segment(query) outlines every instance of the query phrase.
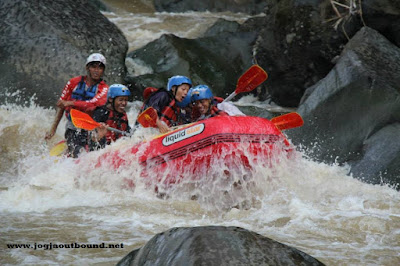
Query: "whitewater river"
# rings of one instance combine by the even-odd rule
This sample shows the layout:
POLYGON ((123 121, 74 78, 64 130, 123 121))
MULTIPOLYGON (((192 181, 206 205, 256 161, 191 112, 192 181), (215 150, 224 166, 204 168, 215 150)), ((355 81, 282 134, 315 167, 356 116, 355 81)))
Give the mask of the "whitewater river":
MULTIPOLYGON (((65 120, 61 122, 56 135, 49 144, 42 139, 49 127, 56 111, 36 106, 33 99, 22 106, 7 104, 0 106, 0 264, 8 265, 114 265, 131 250, 138 248, 156 234, 176 226, 197 226, 210 225, 239 226, 297 248, 315 257, 327 265, 400 265, 400 192, 388 187, 365 184, 347 175, 347 167, 317 163, 307 158, 299 149, 291 158, 281 157, 271 168, 266 166, 254 166, 251 176, 256 185, 240 191, 230 190, 221 186, 217 176, 210 178, 210 182, 196 191, 204 194, 196 200, 190 200, 194 192, 186 189, 171 191, 168 199, 159 199, 152 190, 145 189, 140 180, 138 167, 132 155, 132 166, 117 172, 106 167, 94 168, 89 164, 105 150, 84 155, 78 163, 72 159, 49 157, 49 148, 62 138, 65 120), (75 245, 113 244, 115 248, 79 248, 75 245), (126 187, 126 177, 135 180, 137 184, 135 191, 126 187), (229 208, 237 203, 246 202, 246 208, 229 208), (50 243, 64 246, 50 249, 50 243), (17 248, 14 244, 30 245, 17 248)), ((192 38, 198 36, 220 16, 241 22, 246 16, 229 14, 201 13, 173 14, 168 13, 156 14, 145 1, 136 1, 137 6, 127 5, 120 1, 107 1, 116 7, 125 8, 104 14, 120 27, 129 41, 131 50, 140 47, 164 33, 174 33, 182 37, 192 38)), ((119 149, 148 137, 151 130, 140 129, 132 139, 121 140, 106 149, 119 149)), ((130 105, 129 120, 135 121, 140 101, 130 105)), ((214 165, 215 173, 219 172, 220 165, 214 165)), ((8 97, 19 97, 17 93, 8 97)))

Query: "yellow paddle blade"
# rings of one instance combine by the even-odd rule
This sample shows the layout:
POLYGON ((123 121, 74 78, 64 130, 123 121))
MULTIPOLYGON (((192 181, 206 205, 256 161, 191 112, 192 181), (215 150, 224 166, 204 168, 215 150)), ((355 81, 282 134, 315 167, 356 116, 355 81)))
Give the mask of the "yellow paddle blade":
POLYGON ((64 154, 67 150, 67 144, 65 140, 63 140, 59 142, 49 151, 50 156, 60 156, 64 154))

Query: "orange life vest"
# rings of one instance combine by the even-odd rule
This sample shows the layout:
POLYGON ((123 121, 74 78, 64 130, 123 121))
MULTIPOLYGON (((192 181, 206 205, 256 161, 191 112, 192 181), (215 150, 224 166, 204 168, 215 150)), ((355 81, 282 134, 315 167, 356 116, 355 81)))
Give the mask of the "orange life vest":
POLYGON ((153 87, 149 87, 145 89, 146 95, 145 94, 142 96, 147 97, 144 101, 144 103, 141 108, 140 113, 144 111, 147 107, 149 107, 147 103, 152 96, 156 94, 164 91, 167 92, 169 97, 170 97, 170 101, 167 106, 165 106, 161 111, 161 115, 159 112, 159 119, 164 122, 169 126, 175 126, 183 124, 184 123, 177 118, 180 117, 180 108, 176 106, 176 102, 171 93, 162 88, 161 89, 151 88, 153 87))
MULTIPOLYGON (((128 131, 129 127, 127 114, 125 113, 121 116, 117 114, 114 114, 114 111, 107 108, 108 113, 108 117, 106 121, 104 122, 110 127, 115 128, 122 131, 128 131)), ((114 141, 121 137, 121 134, 108 130, 106 136, 106 140, 107 144, 109 144, 114 141)))
POLYGON ((226 112, 219 109, 214 105, 213 105, 210 111, 210 117, 219 116, 229 116, 227 112, 226 114, 226 112))
POLYGON ((175 126, 183 124, 179 121, 178 122, 178 117, 180 113, 180 108, 176 106, 176 102, 175 99, 172 99, 170 103, 162 110, 160 117, 161 121, 165 122, 168 126, 175 126))

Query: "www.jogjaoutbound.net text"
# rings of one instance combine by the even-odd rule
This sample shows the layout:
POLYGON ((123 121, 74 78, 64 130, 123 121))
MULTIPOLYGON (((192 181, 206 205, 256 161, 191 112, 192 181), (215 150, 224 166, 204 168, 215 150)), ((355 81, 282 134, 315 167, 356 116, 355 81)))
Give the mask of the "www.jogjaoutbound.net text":
POLYGON ((123 243, 115 244, 104 243, 98 244, 89 244, 69 243, 65 243, 61 244, 55 243, 49 243, 45 244, 39 243, 35 243, 33 244, 7 244, 7 248, 12 249, 31 249, 35 250, 39 249, 48 250, 57 249, 61 249, 90 248, 124 248, 124 244, 123 243))

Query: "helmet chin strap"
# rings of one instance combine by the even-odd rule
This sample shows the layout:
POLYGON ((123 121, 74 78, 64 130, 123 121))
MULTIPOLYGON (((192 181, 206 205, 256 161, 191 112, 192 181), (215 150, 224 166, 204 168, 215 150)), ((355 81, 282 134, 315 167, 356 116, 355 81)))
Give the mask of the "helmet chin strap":
POLYGON ((209 104, 207 112, 208 114, 210 112, 212 105, 212 98, 209 99, 209 104))
POLYGON ((110 100, 109 98, 107 105, 108 104, 110 104, 113 111, 116 111, 115 106, 115 98, 111 98, 111 102, 110 100))
POLYGON ((115 106, 115 98, 112 98, 112 107, 114 111, 116 111, 115 106))
POLYGON ((176 100, 177 89, 178 91, 178 86, 174 86, 174 90, 175 88, 173 95, 176 100))

